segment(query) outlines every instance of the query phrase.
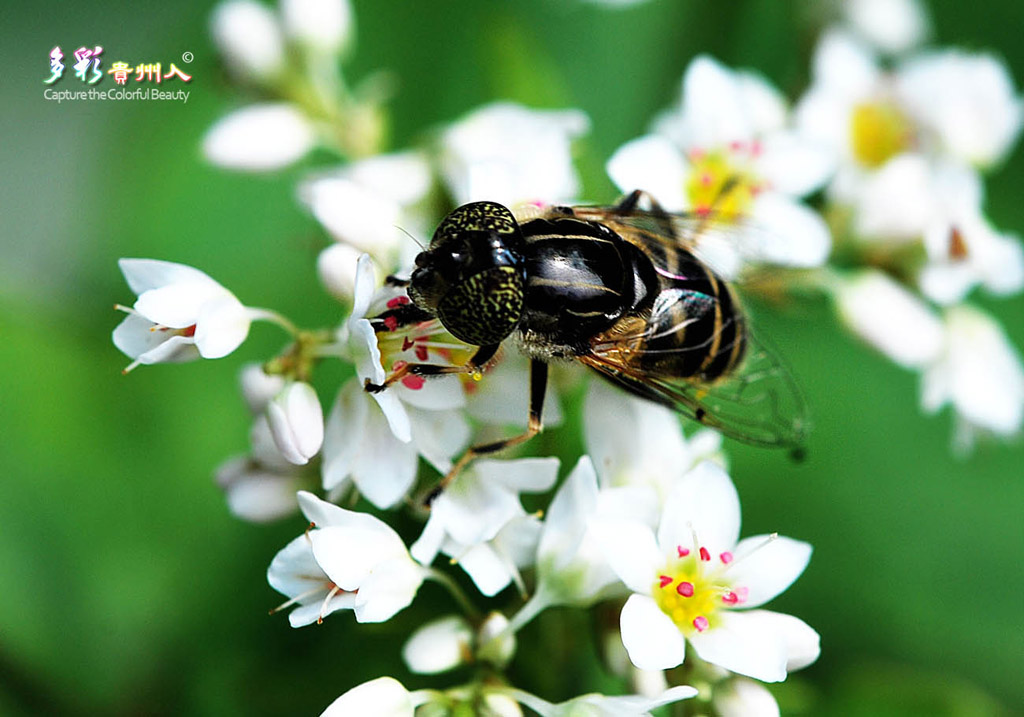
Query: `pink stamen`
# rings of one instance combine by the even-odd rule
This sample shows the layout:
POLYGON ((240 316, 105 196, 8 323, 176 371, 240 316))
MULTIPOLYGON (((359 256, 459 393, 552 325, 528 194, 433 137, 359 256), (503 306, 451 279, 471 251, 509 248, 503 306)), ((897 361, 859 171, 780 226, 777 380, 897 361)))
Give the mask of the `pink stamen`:
POLYGON ((734 558, 733 554, 729 551, 725 551, 720 554, 720 559, 723 564, 728 564, 732 562, 734 558))
POLYGON ((702 632, 709 628, 709 622, 705 616, 697 616, 693 621, 694 626, 698 632, 702 632))
POLYGON ((659 578, 660 584, 659 588, 664 588, 668 585, 672 583, 673 580, 672 577, 665 575, 660 575, 659 578))
POLYGON ((679 545, 677 548, 678 557, 682 558, 687 556, 690 554, 690 550, 679 545))
POLYGON ((762 154, 763 150, 763 144, 760 139, 756 139, 752 142, 750 150, 752 155, 756 157, 762 154))
POLYGON ((729 145, 730 150, 738 152, 744 148, 744 143, 740 141, 732 141, 729 145))
POLYGON ((398 322, 396 317, 392 316, 389 316, 384 319, 384 324, 389 331, 395 331, 398 326, 398 322))
POLYGON ((703 172, 700 177, 700 183, 704 186, 710 186, 713 180, 712 175, 708 172, 703 172))
POLYGON ((418 360, 422 361, 426 361, 428 358, 428 349, 424 344, 420 344, 416 347, 415 354, 418 360))
POLYGON ((704 218, 710 215, 711 211, 711 207, 705 204, 701 204, 696 207, 694 211, 697 216, 701 218, 704 218))
POLYGON ((702 546, 699 550, 700 558, 703 561, 707 562, 711 560, 710 552, 706 549, 708 548, 702 546))
POLYGON ((735 592, 731 591, 722 596, 723 603, 730 605, 734 605, 738 603, 739 599, 735 592))
POLYGON ((681 596, 688 598, 693 596, 695 591, 694 585, 692 583, 683 581, 685 582, 680 582, 676 588, 677 593, 681 596))
POLYGON ((389 300, 386 305, 387 307, 392 309, 410 303, 410 299, 405 296, 398 296, 389 300))
POLYGON ((690 151, 689 156, 692 162, 698 162, 706 156, 705 150, 699 148, 695 148, 690 151))

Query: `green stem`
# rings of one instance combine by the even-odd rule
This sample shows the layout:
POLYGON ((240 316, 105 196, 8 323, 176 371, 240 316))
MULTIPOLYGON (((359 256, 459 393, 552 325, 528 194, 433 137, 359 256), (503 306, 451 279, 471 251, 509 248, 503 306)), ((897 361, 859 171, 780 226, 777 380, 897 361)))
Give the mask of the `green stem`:
POLYGON ((298 337, 300 331, 294 323, 282 315, 275 311, 269 309, 248 307, 248 315, 250 319, 254 321, 261 320, 267 321, 278 325, 294 337, 298 337))
POLYGON ((474 606, 465 593, 453 579, 447 574, 433 568, 426 568, 426 578, 433 580, 446 588, 468 617, 475 622, 481 620, 481 614, 478 609, 474 606))

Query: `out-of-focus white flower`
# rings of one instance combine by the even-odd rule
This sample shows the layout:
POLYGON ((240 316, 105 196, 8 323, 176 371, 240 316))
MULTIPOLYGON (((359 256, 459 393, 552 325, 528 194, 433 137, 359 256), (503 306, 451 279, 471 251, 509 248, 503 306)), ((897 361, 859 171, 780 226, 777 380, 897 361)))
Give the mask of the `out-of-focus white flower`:
POLYGON ((946 310, 944 343, 941 355, 925 371, 922 377, 922 407, 930 413, 951 402, 959 422, 955 445, 963 451, 972 447, 977 432, 1008 436, 1019 433, 1024 416, 1024 371, 1019 354, 1011 345, 1001 327, 990 317, 978 310, 967 306, 957 306, 946 310))
POLYGON ((536 517, 526 514, 518 495, 523 492, 541 493, 551 489, 557 477, 558 460, 554 458, 528 458, 516 460, 480 460, 459 475, 432 504, 430 516, 421 536, 411 547, 413 557, 428 566, 439 552, 449 555, 467 572, 484 595, 493 596, 518 577, 518 568, 533 561, 540 532, 540 524, 536 517))
POLYGON ((435 674, 447 671, 466 663, 472 658, 473 630, 463 616, 453 615, 434 620, 418 628, 406 642, 402 650, 403 659, 410 671, 420 674, 435 674))
POLYGON ((350 717, 354 715, 369 717, 413 717, 416 704, 412 694, 398 681, 390 677, 380 677, 352 688, 340 696, 322 713, 321 717, 350 717))
POLYGON ((736 677, 715 685, 712 694, 712 702, 718 715, 722 717, 778 717, 780 713, 778 705, 772 693, 763 685, 750 679, 736 677))
POLYGON ((324 433, 323 411, 315 391, 307 382, 295 381, 287 385, 267 406, 267 414, 270 428, 277 447, 288 461, 297 465, 304 465, 318 453, 323 443, 324 433))
POLYGON ((858 336, 898 364, 907 368, 920 369, 934 362, 942 351, 944 333, 941 321, 925 302, 882 273, 872 270, 867 270, 848 278, 841 279, 835 288, 834 295, 841 319, 858 336))
POLYGON ((353 15, 351 6, 348 0, 281 0, 280 6, 284 28, 289 37, 314 50, 327 53, 338 53, 348 44, 353 34, 353 15))
POLYGON ((972 54, 957 50, 943 50, 914 57, 900 67, 896 76, 897 90, 901 101, 926 135, 921 140, 935 142, 938 150, 959 160, 983 167, 999 162, 1007 153, 1019 135, 1024 117, 1024 103, 1015 93, 1012 80, 1004 63, 987 54, 972 54))
POLYGON ((352 300, 355 288, 356 268, 358 259, 364 252, 347 244, 336 243, 329 246, 318 255, 317 262, 317 271, 319 279, 328 292, 337 299, 348 302, 352 300))
POLYGON ((358 622, 383 622, 411 603, 426 575, 426 569, 412 560, 401 539, 389 526, 371 515, 345 510, 301 490, 298 495, 300 509, 315 526, 293 541, 275 556, 268 570, 268 583, 291 599, 281 607, 298 604, 288 617, 293 627, 307 625, 338 609, 352 609, 358 622))
POLYGON ((418 152, 405 152, 397 154, 377 156, 348 165, 341 170, 309 179, 300 186, 298 193, 301 200, 336 241, 369 253, 378 261, 392 269, 409 264, 418 248, 410 236, 423 236, 427 228, 427 214, 421 206, 431 189, 430 168, 424 155, 418 152))
POLYGON ((313 127, 304 115, 291 105, 283 103, 266 103, 252 105, 236 111, 218 120, 207 132, 203 139, 202 150, 207 160, 216 165, 228 169, 258 172, 280 169, 289 165, 302 158, 315 145, 316 135, 313 127))
POLYGON ((860 35, 884 52, 894 54, 908 50, 920 44, 929 32, 929 20, 924 8, 918 0, 848 0, 843 5, 848 22, 860 35))
POLYGON ((203 272, 183 264, 147 259, 119 259, 119 266, 129 286, 139 296, 132 308, 119 307, 129 314, 114 331, 112 337, 115 346, 134 360, 124 372, 128 372, 140 364, 189 361, 198 358, 220 358, 234 351, 247 337, 252 316, 233 294, 203 272))
POLYGON ((387 375, 385 364, 395 371, 401 362, 426 361, 439 349, 425 328, 412 327, 407 330, 376 332, 367 316, 372 307, 394 308, 408 302, 408 298, 394 291, 375 292, 375 271, 369 256, 363 255, 357 262, 353 310, 342 332, 341 340, 356 365, 357 377, 343 386, 328 418, 325 434, 322 469, 324 489, 336 494, 350 478, 366 498, 379 507, 388 508, 400 501, 415 480, 418 455, 422 455, 444 474, 451 466, 451 457, 469 442, 469 426, 460 410, 465 400, 459 380, 453 376, 428 380, 412 375, 382 392, 369 394, 363 390, 364 381, 382 385, 387 375))
POLYGON ((1018 237, 998 234, 982 214, 982 185, 976 171, 966 166, 947 164, 937 168, 933 176, 937 204, 924 233, 924 243, 929 263, 919 272, 918 281, 922 293, 941 305, 960 302, 978 283, 994 294, 1017 293, 1024 285, 1024 251, 1018 237))
POLYGON ((239 379, 242 393, 250 412, 254 416, 263 413, 267 405, 285 386, 286 381, 283 376, 266 374, 261 364, 251 362, 244 365, 239 375, 239 379))
POLYGON ((636 695, 608 696, 596 693, 586 694, 558 704, 551 704, 531 694, 518 690, 506 689, 506 692, 542 717, 649 717, 650 711, 658 707, 694 697, 699 693, 695 688, 688 686, 675 686, 654 697, 648 697, 636 695))
MULTIPOLYGON (((464 384, 466 395, 466 412, 478 421, 496 426, 514 426, 526 429, 529 417, 529 380, 530 362, 521 352, 508 348, 501 348, 498 360, 488 367, 481 381, 466 380, 464 384)), ((562 411, 554 381, 549 381, 542 412, 544 426, 548 428, 560 425, 563 419, 562 411)))
POLYGON ((540 199, 551 202, 566 202, 577 197, 580 185, 572 160, 571 142, 589 129, 588 117, 579 110, 535 110, 503 101, 480 108, 451 126, 442 137, 441 171, 451 193, 458 204, 479 200, 495 201, 510 206, 522 201, 540 199))
MULTIPOLYGON (((654 133, 632 141, 618 149, 606 165, 609 176, 624 193, 639 188, 648 191, 666 210, 676 212, 689 210, 697 214, 712 213, 723 220, 742 220, 758 230, 744 233, 740 259, 796 266, 818 266, 826 260, 832 243, 823 219, 797 199, 823 185, 833 171, 833 158, 826 148, 787 128, 787 106, 778 91, 761 78, 750 73, 731 71, 705 55, 692 61, 684 76, 681 108, 660 117, 654 133)), ((732 269, 724 264, 715 268, 728 275, 732 269)))
POLYGON ((218 4, 211 16, 211 33, 229 68, 242 78, 266 81, 274 79, 282 72, 284 65, 284 50, 281 32, 273 12, 263 4, 250 0, 230 0, 218 4))
POLYGON ((739 501, 729 476, 717 465, 705 461, 681 479, 665 505, 657 535, 645 524, 612 521, 602 526, 601 537, 613 568, 634 594, 627 600, 620 617, 621 638, 633 664, 642 669, 668 669, 683 663, 687 640, 702 660, 763 681, 782 681, 788 672, 813 662, 819 653, 818 634, 796 617, 762 610, 751 610, 779 594, 802 573, 810 557, 811 547, 806 543, 773 535, 756 536, 737 542, 740 520, 739 501))
POLYGON ((584 434, 587 452, 592 458, 602 488, 646 487, 653 490, 650 523, 653 527, 658 519, 659 508, 667 497, 676 479, 702 460, 711 459, 723 464, 725 459, 721 451, 721 434, 709 429, 699 429, 688 441, 683 433, 678 415, 666 408, 628 395, 604 381, 592 380, 584 403, 584 434))
POLYGON ((250 432, 251 454, 230 459, 221 465, 215 473, 215 480, 225 494, 229 510, 237 517, 252 522, 270 522, 294 513, 298 509, 294 494, 309 482, 296 465, 287 460, 276 446, 266 415, 261 412, 254 421, 250 432))

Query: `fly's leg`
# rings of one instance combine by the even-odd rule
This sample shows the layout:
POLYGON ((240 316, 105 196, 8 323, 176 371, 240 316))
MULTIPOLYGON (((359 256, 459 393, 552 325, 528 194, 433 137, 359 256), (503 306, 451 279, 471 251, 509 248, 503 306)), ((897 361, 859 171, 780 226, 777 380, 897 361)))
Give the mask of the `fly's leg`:
POLYGON ((542 429, 542 412, 548 377, 548 365, 535 359, 530 362, 530 397, 528 427, 523 434, 490 443, 474 446, 468 449, 441 480, 425 497, 422 502, 426 506, 430 505, 471 461, 478 456, 492 454, 523 443, 537 435, 542 429))
POLYGON ((475 374, 492 359, 499 348, 500 344, 479 347, 472 357, 463 365, 442 365, 418 363, 407 363, 392 372, 382 384, 374 384, 367 379, 364 383, 364 389, 370 393, 378 393, 406 377, 411 375, 427 378, 436 376, 456 374, 475 374))

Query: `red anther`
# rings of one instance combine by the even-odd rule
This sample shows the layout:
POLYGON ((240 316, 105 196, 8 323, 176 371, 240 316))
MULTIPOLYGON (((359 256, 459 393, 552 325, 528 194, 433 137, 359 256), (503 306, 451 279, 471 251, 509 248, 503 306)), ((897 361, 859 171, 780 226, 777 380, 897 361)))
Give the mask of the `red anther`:
POLYGON ((706 562, 711 560, 710 554, 706 547, 701 546, 699 550, 700 558, 701 560, 706 562))
POLYGON ((720 554, 720 559, 723 564, 728 564, 732 562, 734 558, 733 554, 729 551, 725 551, 720 554))
POLYGON ((403 339, 403 343, 401 351, 405 351, 414 346, 414 342, 406 335, 403 339))
POLYGON ((750 152, 754 157, 761 155, 764 149, 762 141, 759 139, 754 139, 751 144, 750 152))
POLYGON ((693 621, 694 626, 698 632, 702 632, 706 630, 709 626, 709 622, 705 616, 697 616, 693 621))
POLYGON ((181 330, 181 335, 187 337, 194 337, 196 330, 196 325, 194 324, 181 330))
POLYGON ((729 143, 729 148, 734 151, 741 151, 744 147, 744 142, 736 140, 729 143))
POLYGON ((730 605, 734 605, 738 603, 739 599, 735 592, 731 591, 722 596, 722 601, 726 604, 730 605))
POLYGON ((676 588, 677 593, 681 596, 688 598, 693 596, 695 591, 694 585, 692 583, 683 581, 678 584, 676 588))
POLYGON ((426 380, 421 376, 412 374, 404 377, 401 382, 405 386, 413 390, 418 390, 422 388, 426 380))
POLYGON ((398 322, 396 317, 392 316, 389 316, 384 318, 384 324, 389 331, 395 331, 398 327, 398 322))
POLYGON ((397 307, 403 305, 410 303, 410 299, 405 296, 398 296, 389 300, 386 305, 387 307, 392 309, 397 307))
POLYGON ((428 349, 425 345, 421 344, 416 347, 415 354, 418 360, 425 361, 429 358, 428 349))
POLYGON ((687 556, 690 554, 690 550, 682 547, 683 546, 677 546, 678 557, 682 558, 687 556))
POLYGON ((660 588, 665 588, 667 585, 671 584, 673 580, 672 577, 665 575, 660 575, 659 578, 660 584, 660 588))
POLYGON ((706 187, 712 185, 713 178, 710 172, 703 172, 700 176, 699 180, 702 185, 706 187))

